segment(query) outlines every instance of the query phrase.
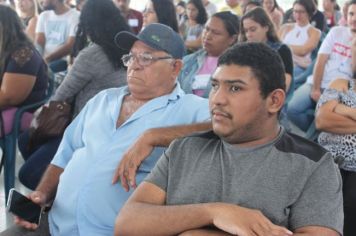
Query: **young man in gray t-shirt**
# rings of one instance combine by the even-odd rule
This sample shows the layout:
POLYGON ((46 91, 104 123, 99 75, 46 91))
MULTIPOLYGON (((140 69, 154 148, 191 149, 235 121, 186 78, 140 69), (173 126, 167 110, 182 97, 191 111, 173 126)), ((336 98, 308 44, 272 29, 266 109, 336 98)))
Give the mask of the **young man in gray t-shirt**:
POLYGON ((179 139, 173 142, 144 182, 139 186, 120 213, 116 223, 115 235, 176 235, 182 233, 198 235, 308 235, 326 235, 330 236, 342 234, 343 224, 343 212, 340 174, 329 153, 320 146, 295 135, 287 133, 278 123, 278 114, 284 103, 285 95, 285 85, 284 72, 281 60, 275 52, 263 44, 249 43, 233 46, 220 57, 217 68, 211 79, 212 89, 209 97, 213 131, 179 139))

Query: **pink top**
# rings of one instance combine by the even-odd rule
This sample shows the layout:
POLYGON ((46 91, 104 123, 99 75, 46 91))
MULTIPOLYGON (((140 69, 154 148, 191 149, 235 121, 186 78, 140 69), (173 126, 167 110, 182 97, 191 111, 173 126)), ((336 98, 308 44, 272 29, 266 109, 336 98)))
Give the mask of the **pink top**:
POLYGON ((193 94, 200 96, 203 96, 208 85, 211 75, 215 70, 217 66, 218 58, 219 57, 206 56, 205 60, 202 66, 196 75, 193 82, 192 87, 193 94))

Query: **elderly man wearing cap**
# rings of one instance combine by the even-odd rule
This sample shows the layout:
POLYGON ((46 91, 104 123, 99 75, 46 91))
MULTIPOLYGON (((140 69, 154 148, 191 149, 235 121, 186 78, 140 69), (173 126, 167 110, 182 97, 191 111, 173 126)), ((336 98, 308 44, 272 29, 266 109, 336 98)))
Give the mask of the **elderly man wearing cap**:
MULTIPOLYGON (((117 184, 111 184, 115 169, 126 150, 141 136, 151 134, 150 131, 157 130, 164 136, 166 130, 172 130, 182 134, 207 128, 208 125, 192 123, 206 121, 210 117, 207 100, 191 95, 184 94, 176 80, 178 74, 182 66, 181 59, 184 53, 184 44, 179 35, 168 27, 160 24, 150 24, 137 36, 127 32, 120 32, 115 39, 118 46, 130 50, 129 54, 123 56, 123 62, 128 68, 127 76, 128 86, 105 90, 89 101, 82 111, 70 125, 65 132, 63 139, 53 160, 36 190, 28 196, 34 202, 44 206, 53 202, 52 207, 48 214, 48 223, 42 221, 39 226, 15 217, 16 225, 0 235, 49 235, 49 231, 52 236, 61 235, 69 236, 82 235, 113 235, 115 218, 132 191, 127 192, 117 184), (178 126, 170 128, 156 128, 166 126, 178 126)), ((153 167, 164 149, 156 147, 150 156, 140 166, 137 173, 137 181, 141 182, 153 167)))

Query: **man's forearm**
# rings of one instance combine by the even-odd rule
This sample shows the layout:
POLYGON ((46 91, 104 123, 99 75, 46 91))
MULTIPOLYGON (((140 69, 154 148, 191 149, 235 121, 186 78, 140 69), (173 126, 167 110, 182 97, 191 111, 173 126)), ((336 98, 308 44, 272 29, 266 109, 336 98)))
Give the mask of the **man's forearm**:
POLYGON ((321 88, 321 83, 324 72, 326 62, 328 58, 328 55, 319 55, 316 62, 313 73, 313 89, 318 90, 322 89, 321 88))
POLYGON ((218 229, 212 229, 204 228, 202 229, 198 229, 186 231, 178 235, 181 236, 228 236, 233 235, 218 229))
POLYGON ((192 133, 202 131, 207 131, 212 129, 211 122, 209 121, 210 122, 192 124, 188 125, 183 125, 175 126, 160 128, 154 128, 147 131, 144 135, 146 135, 148 139, 145 140, 150 140, 152 146, 154 146, 167 147, 174 139, 178 138, 183 137, 192 133))
POLYGON ((212 224, 211 218, 209 213, 210 203, 189 205, 173 206, 164 206, 135 202, 134 203, 126 204, 121 211, 116 224, 115 235, 175 235, 189 230, 202 228, 205 226, 212 224), (125 217, 121 217, 121 215, 125 215, 125 217))
POLYGON ((58 48, 53 52, 49 54, 45 57, 46 61, 49 62, 59 59, 70 54, 73 46, 73 44, 72 42, 68 42, 58 48))
POLYGON ((59 181, 59 178, 63 171, 64 171, 63 168, 50 164, 47 169, 42 178, 37 188, 36 187, 36 191, 40 191, 41 193, 45 194, 46 198, 46 202, 48 203, 54 199, 59 181))

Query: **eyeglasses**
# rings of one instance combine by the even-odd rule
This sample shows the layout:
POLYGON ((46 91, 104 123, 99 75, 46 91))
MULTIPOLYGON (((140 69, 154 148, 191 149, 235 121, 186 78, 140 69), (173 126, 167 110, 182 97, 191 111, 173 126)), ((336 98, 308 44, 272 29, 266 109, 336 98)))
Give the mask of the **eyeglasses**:
POLYGON ((159 60, 172 59, 174 58, 171 56, 153 57, 151 54, 147 53, 141 53, 136 55, 129 53, 131 54, 126 54, 121 57, 122 61, 125 66, 129 66, 133 61, 134 58, 138 64, 143 67, 151 65, 154 62, 159 60))
POLYGON ((293 10, 293 13, 296 14, 303 14, 307 12, 304 10, 293 10))

